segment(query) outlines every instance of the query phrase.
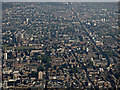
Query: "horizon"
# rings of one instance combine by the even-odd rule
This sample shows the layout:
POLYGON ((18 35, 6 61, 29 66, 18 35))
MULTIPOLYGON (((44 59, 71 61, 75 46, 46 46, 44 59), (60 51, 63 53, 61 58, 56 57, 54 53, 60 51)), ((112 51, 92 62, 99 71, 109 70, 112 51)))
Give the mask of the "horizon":
POLYGON ((99 1, 93 0, 1 0, 1 2, 119 2, 119 0, 97 0, 99 1))

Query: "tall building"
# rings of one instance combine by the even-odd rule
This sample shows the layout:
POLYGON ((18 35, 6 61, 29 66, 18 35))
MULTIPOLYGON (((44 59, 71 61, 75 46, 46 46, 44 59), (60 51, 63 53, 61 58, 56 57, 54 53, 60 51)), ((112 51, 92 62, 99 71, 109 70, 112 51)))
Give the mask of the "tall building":
POLYGON ((90 49, 86 48, 86 52, 90 51, 88 50, 90 49))
POLYGON ((30 60, 27 60, 27 63, 30 64, 30 60))
POLYGON ((41 70, 38 74, 38 79, 42 79, 43 77, 43 72, 41 70))
POLYGON ((28 24, 29 20, 29 18, 26 18, 26 24, 28 24))
POLYGON ((56 31, 56 37, 58 37, 58 31, 56 31))
POLYGON ((49 38, 51 38, 51 34, 52 33, 48 32, 49 36, 49 38))
POLYGON ((24 37, 23 32, 21 35, 21 39, 25 38, 24 37))
POLYGON ((4 53, 4 59, 7 59, 7 53, 4 53))

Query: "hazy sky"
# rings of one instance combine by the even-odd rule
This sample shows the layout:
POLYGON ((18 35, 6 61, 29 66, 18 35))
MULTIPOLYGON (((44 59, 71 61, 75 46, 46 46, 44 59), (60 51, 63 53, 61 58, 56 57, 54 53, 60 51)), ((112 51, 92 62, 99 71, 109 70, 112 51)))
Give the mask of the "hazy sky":
POLYGON ((0 0, 0 1, 5 2, 119 2, 119 0, 0 0))

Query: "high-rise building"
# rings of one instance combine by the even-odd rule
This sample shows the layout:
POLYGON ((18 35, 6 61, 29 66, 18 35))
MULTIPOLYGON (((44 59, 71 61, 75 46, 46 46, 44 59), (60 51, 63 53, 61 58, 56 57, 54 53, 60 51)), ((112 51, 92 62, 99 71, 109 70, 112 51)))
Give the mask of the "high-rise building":
POLYGON ((43 77, 43 72, 41 70, 38 74, 38 79, 42 79, 43 77))
POLYGON ((90 51, 88 50, 90 49, 86 48, 86 52, 90 51))
POLYGON ((25 38, 24 37, 23 33, 22 35, 21 33, 21 39, 25 38))
POLYGON ((51 38, 51 34, 52 33, 48 32, 49 36, 49 38, 51 38))
POLYGON ((29 18, 26 18, 26 24, 28 24, 29 20, 29 18))
POLYGON ((58 37, 58 31, 56 31, 56 37, 58 37))
POLYGON ((4 53, 4 59, 7 59, 7 53, 4 53))
POLYGON ((30 64, 30 60, 27 60, 27 63, 30 64))

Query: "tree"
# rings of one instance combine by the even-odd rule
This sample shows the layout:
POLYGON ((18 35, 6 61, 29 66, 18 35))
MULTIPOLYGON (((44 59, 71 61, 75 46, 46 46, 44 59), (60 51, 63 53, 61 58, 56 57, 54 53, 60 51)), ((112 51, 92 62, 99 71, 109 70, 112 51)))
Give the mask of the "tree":
POLYGON ((40 71, 44 71, 46 69, 42 66, 39 66, 37 69, 38 73, 40 71))
POLYGON ((38 77, 38 73, 34 71, 31 73, 31 77, 36 77, 37 78, 38 77))

